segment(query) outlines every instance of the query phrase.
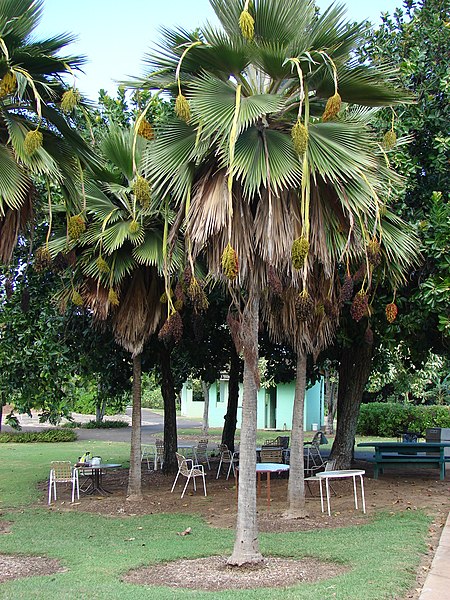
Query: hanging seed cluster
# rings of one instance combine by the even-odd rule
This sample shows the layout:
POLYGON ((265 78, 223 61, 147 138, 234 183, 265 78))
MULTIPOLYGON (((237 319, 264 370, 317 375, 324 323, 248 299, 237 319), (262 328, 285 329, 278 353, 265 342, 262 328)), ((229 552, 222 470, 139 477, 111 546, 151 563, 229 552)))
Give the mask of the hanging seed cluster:
POLYGON ((291 135, 293 142, 294 149, 299 156, 302 157, 306 151, 308 143, 309 138, 309 134, 308 130, 299 118, 293 127, 291 131, 291 135))
POLYGON ((75 107, 79 104, 81 97, 79 92, 76 88, 72 88, 63 93, 61 101, 61 109, 64 113, 68 113, 72 112, 75 107))
POLYGON ((51 267, 53 272, 57 274, 62 272, 66 269, 67 265, 67 263, 64 254, 60 251, 55 257, 52 262, 52 266, 51 267))
POLYGON ((38 248, 35 254, 34 263, 34 268, 36 272, 44 272, 52 266, 52 259, 49 251, 47 247, 43 246, 38 248))
POLYGON ((185 96, 181 93, 176 97, 175 108, 175 113, 178 117, 180 119, 186 122, 189 122, 191 115, 189 103, 185 96))
POLYGON ((346 275, 346 276, 340 290, 339 300, 339 304, 342 305, 347 302, 352 298, 354 288, 354 284, 353 279, 350 275, 346 275))
POLYGON ((158 334, 158 339, 162 342, 168 345, 172 343, 178 344, 182 338, 183 332, 183 324, 181 316, 178 312, 174 312, 173 314, 168 317, 158 334))
POLYGON ((192 272, 190 266, 186 266, 183 272, 182 278, 182 282, 185 288, 189 287, 192 276, 192 272))
POLYGON ((243 10, 240 15, 239 20, 239 25, 242 34, 244 38, 250 41, 254 39, 254 19, 251 15, 248 10, 243 10))
POLYGON ((110 272, 110 268, 107 262, 103 257, 99 256, 96 261, 97 268, 100 273, 105 274, 109 273, 110 272))
POLYGON ((64 258, 68 266, 70 266, 74 267, 76 264, 76 260, 77 260, 75 251, 73 250, 70 251, 64 254, 64 258))
POLYGON ((140 225, 138 221, 134 220, 132 220, 129 225, 128 229, 129 233, 134 235, 140 232, 140 225))
POLYGON ((86 230, 86 223, 81 215, 76 215, 69 218, 67 227, 68 231, 69 238, 74 241, 79 239, 86 230))
POLYGON ((0 98, 2 98, 13 93, 17 86, 17 81, 15 73, 12 71, 8 71, 3 77, 0 81, 0 98))
POLYGON ((393 323, 395 320, 397 316, 398 312, 398 308, 396 304, 394 303, 390 303, 386 305, 385 311, 386 317, 389 323, 393 323))
POLYGON ((116 291, 112 288, 110 288, 108 294, 108 299, 109 303, 113 306, 117 306, 120 304, 118 295, 116 291))
POLYGON ((26 154, 30 156, 34 154, 38 149, 42 147, 43 140, 43 136, 41 132, 37 129, 28 132, 25 137, 24 142, 24 150, 26 154))
POLYGON ((354 274, 352 278, 354 283, 355 282, 359 282, 363 280, 367 272, 367 266, 366 261, 363 261, 358 269, 354 274))
POLYGON ((292 245, 291 254, 293 267, 298 270, 303 268, 304 263, 307 256, 309 252, 309 241, 303 236, 294 240, 292 245))
POLYGON ((374 239, 370 240, 367 246, 367 255, 369 263, 376 267, 381 263, 381 250, 380 245, 377 239, 373 238, 374 239))
POLYGON ((281 296, 283 292, 282 284, 280 278, 276 272, 274 267, 271 264, 268 269, 268 283, 271 293, 275 296, 281 296))
POLYGON ((384 134, 383 139, 383 146, 386 150, 390 150, 394 148, 397 142, 397 136, 393 129, 391 129, 384 134))
POLYGON ((328 98, 323 115, 322 116, 322 122, 326 122, 332 119, 337 116, 341 108, 342 102, 341 96, 337 92, 329 98, 328 98))
POLYGON ((323 301, 324 314, 329 318, 334 319, 338 317, 339 313, 339 307, 333 304, 333 303, 330 298, 326 297, 323 301))
POLYGON ((358 323, 368 312, 368 295, 361 289, 355 296, 351 305, 350 310, 351 317, 358 323))
POLYGON ((369 325, 366 330, 364 335, 364 339, 367 344, 372 345, 374 340, 374 336, 373 331, 369 325))
MULTIPOLYGON (((163 293, 160 297, 160 303, 165 304, 167 304, 168 300, 167 294, 168 293, 164 292, 163 293)), ((169 290, 170 298, 173 298, 173 292, 171 289, 169 290)))
POLYGON ((133 187, 133 192, 135 196, 137 201, 145 208, 149 203, 151 198, 151 190, 149 182, 142 176, 138 176, 135 181, 133 187))
POLYGON ((151 124, 145 119, 143 119, 140 124, 138 128, 138 135, 150 141, 150 140, 154 139, 154 130, 151 124))
POLYGON ((205 292, 203 286, 199 284, 198 280, 194 277, 192 277, 189 286, 187 293, 189 298, 192 303, 193 307, 195 313, 201 313, 206 311, 209 306, 209 302, 205 292))
POLYGON ((297 296, 295 306, 296 315, 299 321, 305 322, 309 320, 314 314, 314 303, 307 290, 305 289, 297 296))
POLYGON ((221 263, 223 272, 226 277, 230 280, 234 280, 237 276, 239 271, 239 264, 237 254, 230 244, 228 243, 222 255, 221 263))
POLYGON ((202 316, 198 314, 194 313, 192 316, 192 326, 195 340, 198 342, 201 342, 204 336, 204 321, 202 316))
POLYGON ((22 291, 20 304, 22 312, 26 313, 29 311, 30 305, 30 294, 29 290, 26 286, 22 291))
POLYGON ((72 293, 72 303, 76 306, 83 306, 83 299, 81 295, 78 291, 74 290, 72 293))
POLYGON ((184 304, 186 300, 186 296, 184 291, 183 286, 180 281, 178 281, 175 287, 175 292, 174 290, 175 297, 177 301, 180 301, 184 304))

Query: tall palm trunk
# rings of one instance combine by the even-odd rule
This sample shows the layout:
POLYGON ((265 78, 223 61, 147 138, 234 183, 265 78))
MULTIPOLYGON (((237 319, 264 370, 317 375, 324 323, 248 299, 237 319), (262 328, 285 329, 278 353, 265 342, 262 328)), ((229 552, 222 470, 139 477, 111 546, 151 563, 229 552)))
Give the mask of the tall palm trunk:
POLYGON ((259 550, 256 505, 256 444, 257 408, 258 376, 257 371, 258 349, 259 295, 255 294, 248 302, 244 317, 245 336, 244 343, 244 357, 243 400, 239 468, 239 486, 237 523, 235 543, 232 555, 228 560, 228 564, 233 565, 255 564, 262 561, 262 556, 259 550))
POLYGON ((228 396, 227 411, 224 420, 224 425, 221 443, 226 445, 234 453, 235 436, 237 421, 237 413, 239 397, 239 383, 241 363, 240 357, 233 344, 231 348, 230 361, 230 366, 228 386, 228 396))
POLYGON ((305 498, 304 473, 304 460, 303 456, 304 446, 304 405, 306 386, 306 375, 307 357, 304 351, 297 352, 296 380, 292 423, 291 440, 290 467, 288 489, 288 502, 289 504, 287 514, 288 518, 303 518, 307 516, 305 498))
POLYGON ((142 498, 141 479, 141 374, 141 361, 142 355, 139 354, 133 357, 133 376, 132 393, 133 397, 132 402, 132 426, 131 437, 130 464, 128 484, 127 497, 128 500, 139 500, 142 498))
POLYGON ((351 346, 342 348, 340 359, 338 396, 337 407, 337 420, 336 435, 331 452, 330 458, 336 460, 336 469, 346 469, 350 468, 354 452, 354 443, 358 419, 363 392, 371 371, 372 345, 363 339, 359 344, 355 343, 351 346))

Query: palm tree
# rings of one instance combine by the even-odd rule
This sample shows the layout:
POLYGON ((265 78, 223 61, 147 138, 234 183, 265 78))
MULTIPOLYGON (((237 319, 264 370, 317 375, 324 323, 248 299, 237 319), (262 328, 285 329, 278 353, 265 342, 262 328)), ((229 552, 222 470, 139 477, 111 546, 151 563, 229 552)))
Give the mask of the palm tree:
MULTIPOLYGON (((106 166, 85 180, 85 205, 80 214, 73 215, 68 221, 68 233, 50 244, 52 254, 76 252, 77 256, 76 266, 70 271, 70 281, 60 296, 62 303, 72 302, 90 309, 98 321, 107 321, 112 327, 116 341, 133 355, 133 404, 128 499, 133 500, 141 497, 141 358, 145 343, 160 325, 162 314, 161 294, 169 288, 169 281, 163 277, 163 264, 180 266, 179 251, 175 243, 170 258, 166 253, 168 228, 172 215, 166 205, 150 195, 149 183, 139 174, 142 157, 151 142, 136 134, 137 128, 125 129, 111 125, 99 143, 99 152, 106 166)), ((175 312, 168 292, 170 316, 175 312)))
POLYGON ((35 193, 32 181, 33 176, 40 175, 58 183, 68 201, 78 194, 77 186, 81 164, 93 160, 93 155, 75 130, 71 127, 61 111, 70 113, 76 104, 81 103, 81 98, 76 88, 68 89, 63 86, 62 76, 72 76, 82 65, 85 58, 78 56, 64 56, 61 51, 75 39, 72 35, 65 34, 42 40, 33 39, 32 34, 39 22, 43 8, 43 0, 0 0, 0 261, 9 262, 19 233, 31 217, 35 193), (81 163, 74 162, 74 154, 81 158, 81 163))
MULTIPOLYGON (((261 296, 270 283, 271 272, 286 278, 297 291, 297 311, 304 314, 312 310, 313 271, 318 268, 327 282, 334 279, 337 264, 366 257, 370 247, 387 257, 393 250, 381 227, 380 213, 385 210, 390 186, 399 183, 389 167, 369 126, 370 106, 380 106, 405 101, 405 94, 395 87, 393 71, 355 63, 352 51, 363 39, 364 27, 343 22, 343 6, 334 6, 318 16, 313 1, 246 0, 210 0, 222 27, 206 26, 192 34, 180 29, 164 31, 165 37, 158 50, 147 56, 149 76, 133 84, 149 89, 163 89, 175 96, 175 117, 159 135, 144 166, 153 187, 171 194, 185 217, 186 248, 193 258, 204 252, 212 276, 227 283, 235 305, 229 320, 244 357, 244 388, 240 456, 240 480, 236 540, 230 564, 260 562, 257 531, 255 477, 256 408, 259 311, 261 296)), ((404 266, 414 251, 413 244, 404 239, 395 251, 404 266)), ((370 283, 366 278, 361 292, 364 296, 370 283)))

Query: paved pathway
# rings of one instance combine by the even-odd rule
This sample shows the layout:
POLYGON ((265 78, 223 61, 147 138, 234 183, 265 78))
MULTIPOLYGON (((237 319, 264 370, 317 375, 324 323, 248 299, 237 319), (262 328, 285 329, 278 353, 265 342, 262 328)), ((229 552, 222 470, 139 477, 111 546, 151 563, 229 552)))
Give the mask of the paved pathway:
POLYGON ((444 600, 450 598, 450 513, 441 535, 438 547, 435 554, 432 564, 421 593, 419 600, 444 600))

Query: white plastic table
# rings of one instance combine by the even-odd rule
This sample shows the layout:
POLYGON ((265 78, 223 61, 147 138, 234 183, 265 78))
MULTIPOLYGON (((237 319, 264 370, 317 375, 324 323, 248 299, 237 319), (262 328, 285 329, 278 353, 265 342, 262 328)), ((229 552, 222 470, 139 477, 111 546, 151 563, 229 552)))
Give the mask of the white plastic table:
POLYGON ((319 480, 321 500, 321 509, 324 513, 324 506, 322 484, 322 480, 325 480, 327 501, 328 515, 331 516, 330 504, 329 483, 329 479, 352 478, 353 482, 355 504, 355 508, 358 509, 358 504, 356 484, 356 478, 357 476, 360 480, 363 513, 366 513, 363 477, 365 470, 355 469, 346 470, 324 471, 316 474, 316 476, 319 480))

